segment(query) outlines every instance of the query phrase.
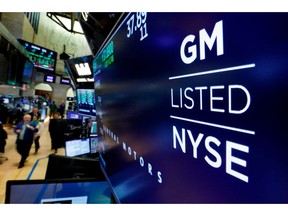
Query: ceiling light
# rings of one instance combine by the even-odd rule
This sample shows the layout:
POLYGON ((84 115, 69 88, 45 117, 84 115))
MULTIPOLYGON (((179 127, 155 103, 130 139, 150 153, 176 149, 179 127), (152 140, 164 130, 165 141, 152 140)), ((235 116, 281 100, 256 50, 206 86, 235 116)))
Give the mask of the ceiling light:
POLYGON ((77 80, 76 78, 77 82, 94 82, 94 78, 77 78, 77 80))
POLYGON ((77 78, 77 82, 87 82, 86 78, 77 78))
POLYGON ((92 75, 92 73, 90 69, 89 65, 86 61, 86 63, 75 64, 75 67, 77 72, 79 76, 83 76, 92 75))

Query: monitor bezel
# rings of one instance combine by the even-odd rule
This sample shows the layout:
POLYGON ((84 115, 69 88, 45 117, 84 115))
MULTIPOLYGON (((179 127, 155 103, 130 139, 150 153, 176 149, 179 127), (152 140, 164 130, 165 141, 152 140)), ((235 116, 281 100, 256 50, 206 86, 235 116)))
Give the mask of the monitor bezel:
POLYGON ((11 204, 11 192, 12 186, 19 185, 24 185, 43 184, 48 184, 67 183, 76 183, 95 182, 104 182, 95 178, 74 178, 72 179, 39 179, 21 180, 8 180, 6 183, 5 199, 4 203, 7 204, 11 204))

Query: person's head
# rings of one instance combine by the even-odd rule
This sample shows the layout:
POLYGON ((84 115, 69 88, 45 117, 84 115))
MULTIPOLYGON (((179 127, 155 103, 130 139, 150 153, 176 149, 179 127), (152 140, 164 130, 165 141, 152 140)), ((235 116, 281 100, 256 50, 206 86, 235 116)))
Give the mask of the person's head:
POLYGON ((34 115, 32 119, 32 121, 38 121, 39 117, 38 119, 38 116, 34 115))
POLYGON ((38 108, 34 107, 32 111, 35 115, 36 114, 38 113, 38 108))
POLYGON ((61 117, 60 113, 59 112, 55 112, 53 116, 54 119, 60 119, 61 117))
POLYGON ((25 123, 29 123, 31 120, 31 115, 27 114, 26 113, 23 117, 24 124, 25 123))

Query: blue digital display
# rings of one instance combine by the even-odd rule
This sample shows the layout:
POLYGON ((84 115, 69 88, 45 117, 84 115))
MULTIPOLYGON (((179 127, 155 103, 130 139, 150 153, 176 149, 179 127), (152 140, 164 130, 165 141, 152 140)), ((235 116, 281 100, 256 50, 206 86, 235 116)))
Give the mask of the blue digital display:
POLYGON ((95 97, 95 93, 94 89, 76 89, 77 101, 78 114, 89 116, 95 117, 96 116, 95 97))
POLYGON ((66 78, 62 78, 61 76, 60 80, 60 84, 63 84, 70 85, 71 83, 70 79, 66 78))
POLYGON ((44 82, 49 83, 55 83, 56 79, 56 76, 52 75, 50 75, 46 74, 45 76, 44 74, 44 82))
POLYGON ((116 200, 121 203, 288 203, 288 165, 286 133, 288 126, 288 74, 287 70, 288 46, 287 13, 129 13, 93 61, 96 98, 96 108, 101 134, 104 138, 99 148, 102 168, 111 184, 116 200))
POLYGON ((110 192, 107 182, 101 181, 97 181, 94 179, 79 179, 37 180, 9 180, 6 185, 6 192, 5 203, 10 204, 107 204, 111 203, 110 192))

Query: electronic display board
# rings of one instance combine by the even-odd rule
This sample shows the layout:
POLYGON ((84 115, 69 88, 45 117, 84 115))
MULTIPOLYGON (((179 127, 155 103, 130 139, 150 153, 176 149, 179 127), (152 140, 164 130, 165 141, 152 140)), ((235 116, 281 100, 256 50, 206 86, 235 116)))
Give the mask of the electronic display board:
MULTIPOLYGON (((100 181, 95 178, 67 178, 61 179, 40 179, 18 180, 8 180, 6 184, 5 197, 5 204, 110 204, 111 202, 110 193, 108 184, 104 181, 100 181)), ((75 170, 85 163, 85 160, 84 162, 78 159, 74 159, 70 158, 71 163, 78 163, 78 167, 75 168, 75 170)), ((62 159, 59 156, 58 160, 62 162, 66 160, 62 159)), ((49 157, 52 158, 58 159, 55 157, 49 157)), ((68 157, 66 161, 70 159, 68 157)), ((69 171, 71 172, 71 167, 69 171)))
POLYGON ((287 65, 288 53, 288 13, 129 13, 93 61, 94 84, 97 97, 96 108, 101 134, 104 138, 99 147, 101 166, 110 183, 117 202, 125 203, 288 203, 288 145, 286 137, 286 131, 288 127, 288 69, 287 65))
POLYGON ((28 84, 30 84, 31 83, 34 71, 34 67, 32 62, 30 60, 26 59, 25 61, 22 77, 22 82, 28 84))
POLYGON ((69 85, 71 84, 71 82, 69 78, 62 78, 61 76, 60 80, 60 84, 64 84, 69 85))
POLYGON ((57 56, 57 52, 50 50, 32 43, 25 41, 21 39, 18 39, 19 43, 23 46, 23 52, 27 54, 29 57, 29 58, 36 68, 37 68, 41 71, 55 72, 56 66, 57 56))
POLYGON ((76 89, 77 100, 77 104, 78 112, 80 115, 92 116, 94 117, 96 116, 95 97, 95 90, 93 89, 76 89))
POLYGON ((84 139, 79 139, 69 140, 65 142, 65 155, 71 157, 79 156, 82 155, 90 153, 90 138, 82 138, 84 139))
POLYGON ((45 76, 44 74, 44 80, 42 80, 46 83, 55 83, 56 81, 56 76, 52 75, 50 75, 46 74, 45 76))

